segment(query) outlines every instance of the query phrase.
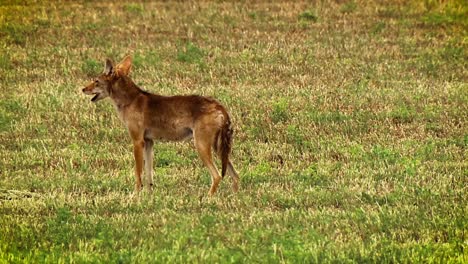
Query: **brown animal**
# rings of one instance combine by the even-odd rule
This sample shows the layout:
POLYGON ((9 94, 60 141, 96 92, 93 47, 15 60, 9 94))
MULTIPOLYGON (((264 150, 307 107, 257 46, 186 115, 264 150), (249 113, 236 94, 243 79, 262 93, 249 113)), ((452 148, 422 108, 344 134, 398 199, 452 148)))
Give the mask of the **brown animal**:
POLYGON ((139 192, 143 188, 142 177, 143 166, 145 167, 146 181, 149 191, 153 185, 153 140, 162 140, 177 141, 189 139, 193 137, 196 149, 211 175, 211 187, 209 191, 210 196, 215 193, 222 178, 228 172, 233 180, 233 189, 235 193, 238 189, 239 177, 229 159, 232 141, 232 131, 230 118, 225 108, 218 102, 212 98, 194 95, 184 96, 163 96, 154 94, 141 90, 128 76, 132 65, 130 56, 126 56, 116 67, 109 59, 106 60, 104 72, 82 90, 86 94, 95 96, 90 101, 95 102, 110 97, 121 119, 127 128, 133 143, 133 151, 136 164, 135 171, 135 192, 139 192), (222 167, 221 178, 213 162, 212 155, 212 147, 221 159, 222 167))

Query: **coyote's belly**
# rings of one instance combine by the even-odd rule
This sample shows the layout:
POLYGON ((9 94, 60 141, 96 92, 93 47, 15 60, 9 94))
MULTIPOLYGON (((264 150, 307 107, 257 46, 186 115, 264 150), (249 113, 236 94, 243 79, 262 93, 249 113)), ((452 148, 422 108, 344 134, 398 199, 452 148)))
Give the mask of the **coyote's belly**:
POLYGON ((191 128, 187 127, 177 127, 172 128, 149 128, 145 130, 145 134, 144 137, 148 139, 160 140, 167 141, 181 141, 191 139, 193 136, 193 132, 191 128))

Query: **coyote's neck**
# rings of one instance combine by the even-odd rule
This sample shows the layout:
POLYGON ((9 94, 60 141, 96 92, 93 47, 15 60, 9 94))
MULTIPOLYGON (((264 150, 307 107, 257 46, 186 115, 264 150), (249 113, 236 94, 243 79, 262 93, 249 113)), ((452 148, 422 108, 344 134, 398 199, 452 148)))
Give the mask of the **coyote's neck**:
POLYGON ((119 109, 128 105, 134 101, 142 91, 130 78, 126 77, 121 77, 112 85, 111 89, 110 96, 117 108, 119 109))

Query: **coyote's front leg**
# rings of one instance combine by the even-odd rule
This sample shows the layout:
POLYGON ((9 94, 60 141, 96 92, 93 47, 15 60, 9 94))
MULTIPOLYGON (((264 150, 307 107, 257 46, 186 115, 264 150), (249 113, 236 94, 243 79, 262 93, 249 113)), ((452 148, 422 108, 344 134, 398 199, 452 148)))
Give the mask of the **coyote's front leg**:
POLYGON ((153 149, 154 142, 150 139, 145 139, 144 148, 144 160, 145 166, 146 184, 149 191, 152 191, 153 185, 153 160, 154 156, 153 149))
POLYGON ((141 176, 143 168, 143 155, 144 141, 142 140, 138 140, 133 142, 134 152, 135 164, 136 162, 135 169, 135 193, 139 193, 142 188, 142 183, 141 176))

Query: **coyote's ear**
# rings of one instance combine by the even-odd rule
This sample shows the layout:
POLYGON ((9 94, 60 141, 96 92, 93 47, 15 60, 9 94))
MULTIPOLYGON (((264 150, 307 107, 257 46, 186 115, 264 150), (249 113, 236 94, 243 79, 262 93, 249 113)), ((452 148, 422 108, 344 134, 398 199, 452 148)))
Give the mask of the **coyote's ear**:
POLYGON ((114 69, 114 67, 112 61, 110 59, 106 59, 104 70, 104 74, 107 75, 111 75, 113 73, 114 69))
POLYGON ((116 68, 115 70, 118 76, 126 76, 129 74, 132 64, 132 60, 130 55, 128 55, 114 68, 116 68))

